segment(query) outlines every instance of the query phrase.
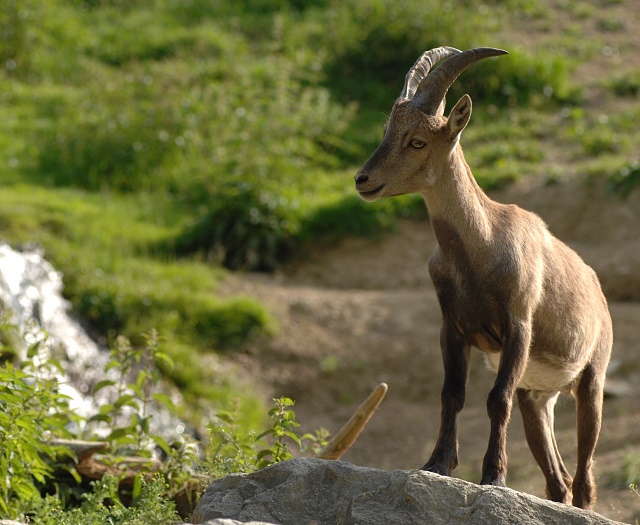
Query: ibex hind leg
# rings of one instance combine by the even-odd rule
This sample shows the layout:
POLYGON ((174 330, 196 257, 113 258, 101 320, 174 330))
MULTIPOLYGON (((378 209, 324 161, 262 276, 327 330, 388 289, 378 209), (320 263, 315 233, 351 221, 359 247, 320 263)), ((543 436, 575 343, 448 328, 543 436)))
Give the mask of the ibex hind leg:
POLYGON ((546 495, 550 500, 567 504, 571 503, 571 493, 572 479, 563 462, 558 450, 553 430, 554 416, 554 407, 559 393, 541 394, 518 388, 517 397, 524 425, 525 433, 530 450, 541 469, 546 479, 546 495))
POLYGON ((591 510, 595 502, 596 496, 596 485, 593 478, 592 468, 593 464, 593 456, 596 446, 601 426, 604 380, 604 371, 590 364, 585 368, 575 391, 576 398, 578 451, 577 467, 573 485, 573 506, 591 510))

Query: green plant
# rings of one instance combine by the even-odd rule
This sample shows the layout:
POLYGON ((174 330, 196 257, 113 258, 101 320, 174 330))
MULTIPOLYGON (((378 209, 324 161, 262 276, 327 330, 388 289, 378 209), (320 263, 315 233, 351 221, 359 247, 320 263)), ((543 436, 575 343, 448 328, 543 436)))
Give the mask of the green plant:
POLYGON ((167 455, 171 454, 171 448, 164 438, 152 431, 151 422, 154 413, 159 409, 175 411, 174 404, 168 395, 159 391, 157 387, 161 380, 161 368, 173 368, 173 362, 167 354, 159 350, 157 332, 153 330, 148 334, 144 334, 145 344, 142 348, 133 348, 128 339, 123 336, 118 336, 110 354, 110 359, 105 368, 106 375, 111 370, 117 370, 117 379, 104 379, 94 387, 94 395, 106 388, 112 388, 111 402, 104 403, 99 409, 98 413, 88 418, 86 432, 90 434, 104 428, 110 431, 104 438, 112 444, 111 449, 116 456, 112 459, 116 464, 131 454, 151 458, 152 446, 159 446, 167 455))
POLYGON ((219 411, 216 419, 209 427, 211 445, 205 461, 206 468, 213 477, 219 477, 236 472, 251 472, 268 466, 274 463, 293 458, 289 448, 291 444, 296 445, 300 453, 316 453, 327 444, 329 433, 324 429, 319 429, 312 433, 298 434, 294 429, 300 425, 295 418, 295 413, 292 408, 296 402, 286 397, 273 399, 274 405, 268 412, 272 422, 271 426, 258 435, 242 427, 239 420, 239 403, 230 411, 219 411))
POLYGON ((294 401, 289 398, 282 397, 274 400, 275 406, 269 410, 269 415, 273 422, 272 426, 256 437, 257 441, 265 437, 270 436, 272 442, 270 447, 265 448, 259 451, 257 455, 258 465, 257 463, 258 470, 272 464, 287 460, 293 458, 288 448, 290 441, 300 446, 300 437, 292 430, 300 425, 295 420, 295 412, 288 407, 294 406, 294 401))
MULTIPOLYGON (((170 444, 153 429, 152 420, 159 409, 175 410, 170 397, 157 389, 162 380, 160 369, 174 366, 171 360, 160 348, 158 335, 154 330, 143 336, 145 345, 136 348, 126 337, 117 336, 105 368, 105 379, 95 385, 93 394, 103 398, 98 412, 85 420, 74 415, 60 389, 58 374, 63 372, 57 362, 47 358, 46 335, 37 326, 20 333, 5 314, 0 330, 1 354, 18 355, 14 348, 7 352, 8 344, 19 346, 19 340, 29 341, 26 357, 19 369, 7 361, 0 370, 0 472, 8 472, 10 476, 0 476, 0 513, 16 519, 29 514, 31 522, 41 524, 111 523, 125 525, 154 522, 175 523, 176 513, 171 498, 198 490, 193 475, 201 461, 196 442, 187 437, 170 444), (85 439, 100 435, 110 444, 109 453, 100 460, 122 474, 118 479, 106 474, 88 493, 68 479, 57 479, 61 469, 68 471, 77 484, 82 479, 66 459, 74 456, 65 445, 49 445, 49 438, 75 437, 69 429, 70 422, 75 423, 85 439), (123 489, 118 482, 132 474, 124 467, 132 455, 148 459, 148 464, 142 463, 133 479, 131 489, 123 489), (160 467, 151 455, 153 447, 159 447, 165 455, 160 467), (83 500, 80 508, 70 508, 74 501, 74 496, 83 500), (56 496, 41 497, 44 490, 56 496), (123 505, 124 495, 131 504, 123 505)), ((323 429, 311 434, 298 435, 292 399, 284 397, 274 400, 275 406, 268 412, 272 423, 265 431, 257 435, 242 423, 242 412, 238 403, 231 412, 220 411, 215 424, 210 427, 212 439, 205 466, 214 475, 251 471, 291 458, 290 445, 295 444, 301 453, 315 453, 326 444, 328 435, 323 429)))
POLYGON ((246 268, 256 270, 273 270, 292 250, 292 233, 296 228, 296 217, 288 201, 258 187, 246 184, 221 187, 212 200, 203 216, 182 232, 176 241, 175 248, 178 254, 186 254, 200 251, 204 251, 208 259, 220 261, 224 266, 230 269, 246 268))
MULTIPOLYGON (((333 199, 328 199, 309 213, 301 225, 299 237, 304 240, 326 240, 330 241, 349 235, 367 236, 372 237, 393 228, 396 211, 401 209, 404 204, 406 210, 416 211, 409 203, 413 200, 404 198, 401 204, 388 200, 372 206, 364 206, 362 201, 354 193, 353 195, 338 195, 333 199)), ((406 214, 411 215, 411 211, 406 214)))
MULTIPOLYGON (((462 49, 474 47, 487 40, 505 15, 505 9, 495 5, 474 11, 464 0, 446 3, 431 1, 424 2, 377 0, 368 0, 363 2, 344 2, 337 8, 327 12, 330 29, 320 37, 331 50, 326 67, 327 78, 331 79, 331 86, 345 96, 376 107, 388 107, 401 88, 401 80, 411 65, 424 50, 446 43, 462 49), (465 18, 458 17, 459 10, 465 10, 465 18)), ((493 102, 500 106, 515 106, 541 100, 575 100, 578 92, 568 84, 571 63, 564 57, 531 53, 524 49, 508 45, 510 55, 506 60, 490 61, 474 66, 473 73, 466 75, 460 85, 452 86, 450 98, 455 101, 465 92, 471 93, 475 100, 493 102)))
POLYGON ((107 473, 101 480, 90 483, 92 490, 83 494, 83 502, 79 508, 67 510, 62 507, 59 499, 53 496, 48 497, 38 504, 28 522, 37 525, 102 525, 106 523, 114 525, 147 525, 151 523, 164 524, 168 525, 182 523, 182 519, 178 516, 174 503, 166 497, 167 486, 161 476, 154 476, 148 481, 142 480, 140 494, 132 506, 125 506, 120 499, 118 491, 118 480, 107 473))
POLYGON ((610 469, 606 472, 609 485, 616 488, 627 488, 637 486, 640 482, 640 454, 632 451, 627 451, 623 457, 622 464, 614 469, 610 469))
POLYGON ((610 87, 616 95, 626 97, 638 97, 640 94, 640 70, 636 70, 624 75, 616 77, 609 82, 610 87))
POLYGON ((623 196, 628 196, 640 183, 640 163, 636 160, 630 160, 608 176, 608 184, 610 191, 617 193, 623 196))
POLYGON ((208 427, 210 445, 204 464, 204 468, 212 477, 217 478, 236 472, 250 472, 256 470, 256 451, 255 434, 241 425, 240 412, 240 401, 236 400, 230 410, 220 410, 208 427))
MULTIPOLYGON (((640 499, 640 492, 639 488, 637 484, 633 484, 629 486, 632 492, 634 492, 640 499)), ((636 525, 639 525, 640 523, 640 516, 637 520, 636 518, 636 525)))
MULTIPOLYGON (((0 514, 12 518, 18 518, 31 509, 40 497, 39 488, 53 477, 54 469, 52 463, 56 457, 72 455, 66 448, 50 444, 50 437, 71 437, 66 425, 78 419, 69 407, 68 399, 59 392, 55 375, 61 366, 54 360, 46 357, 46 352, 40 352, 46 343, 46 335, 34 328, 30 328, 21 336, 27 344, 27 355, 18 369, 10 362, 5 362, 0 369, 0 514)), ((3 313, 2 332, 15 331, 15 326, 9 325, 7 316, 3 313)))
POLYGON ((81 92, 70 92, 47 105, 45 100, 41 111, 50 114, 50 125, 37 130, 35 136, 38 154, 36 170, 56 185, 81 187, 92 191, 101 190, 133 191, 147 188, 157 185, 157 170, 162 166, 170 163, 178 148, 175 141, 182 132, 182 127, 175 112, 163 100, 148 72, 135 70, 120 78, 112 78, 107 82, 91 83, 81 92))

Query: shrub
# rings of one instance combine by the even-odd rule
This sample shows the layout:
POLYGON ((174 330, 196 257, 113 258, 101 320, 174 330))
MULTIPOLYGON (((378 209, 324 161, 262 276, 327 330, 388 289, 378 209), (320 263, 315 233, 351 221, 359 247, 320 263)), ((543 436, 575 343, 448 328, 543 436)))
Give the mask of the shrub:
MULTIPOLYGON (((330 24, 323 41, 330 51, 326 67, 327 83, 342 96, 378 107, 388 106, 400 92, 405 74, 424 50, 443 45, 449 45, 462 49, 479 46, 488 41, 494 40, 490 36, 505 13, 496 5, 475 10, 475 6, 462 0, 444 3, 433 0, 424 2, 379 0, 368 0, 364 2, 347 2, 329 12, 330 24), (466 16, 458 16, 463 9, 466 16)), ((483 61, 473 66, 473 72, 451 88, 451 99, 457 99, 464 93, 471 93, 474 99, 490 101, 502 106, 525 104, 536 99, 575 100, 577 93, 568 87, 570 65, 567 59, 558 55, 534 54, 518 48, 509 47, 510 56, 483 61)))
POLYGON ((182 166, 180 179, 190 181, 181 195, 197 210, 194 221, 179 234, 175 242, 176 251, 181 254, 200 252, 232 269, 242 268, 270 270, 287 254, 299 225, 301 211, 297 205, 303 195, 312 193, 316 186, 315 176, 320 169, 334 168, 339 165, 338 153, 344 146, 341 134, 347 127, 354 111, 353 107, 345 108, 335 103, 326 89, 307 86, 299 74, 296 63, 276 56, 264 58, 244 69, 234 70, 234 83, 219 83, 204 89, 199 79, 194 88, 189 106, 189 131, 203 146, 213 140, 215 147, 207 150, 204 159, 197 151, 182 166), (216 118, 208 118, 215 111, 216 118))
POLYGON ((175 244, 175 251, 181 255, 197 252, 205 252, 207 259, 222 263, 228 269, 248 268, 265 271, 273 270, 292 250, 292 233, 296 230, 297 218, 288 201, 284 199, 246 184, 236 186, 228 185, 223 187, 213 196, 203 216, 182 231, 175 244))
POLYGON ((611 89, 617 96, 628 97, 638 97, 640 94, 640 70, 635 70, 626 74, 613 79, 609 83, 611 89))
POLYGON ((113 525, 147 525, 152 523, 157 524, 170 525, 184 522, 176 512, 176 504, 165 497, 167 488, 161 476, 154 476, 148 481, 142 481, 140 493, 132 506, 128 507, 122 504, 118 494, 118 481, 114 476, 106 474, 101 480, 91 482, 91 491, 82 494, 82 504, 79 508, 65 509, 58 497, 50 496, 35 505, 34 512, 29 521, 34 525, 102 525, 106 523, 113 525))
POLYGON ((387 199, 371 204, 366 204, 354 193, 350 195, 339 195, 318 204, 305 218, 302 224, 298 238, 304 241, 315 240, 326 240, 330 241, 352 235, 361 236, 375 236, 394 227, 396 216, 411 217, 427 213, 422 198, 418 196, 409 196, 393 199, 387 199))
POLYGON ((217 349, 235 349, 258 334, 271 334, 274 329, 274 322, 263 306, 253 299, 248 297, 230 299, 225 301, 213 299, 196 304, 193 313, 188 312, 184 321, 186 326, 190 327, 196 334, 199 341, 205 342, 217 349))
POLYGON ((631 160, 623 165, 619 168, 608 175, 608 184, 610 191, 621 194, 623 196, 628 196, 636 187, 640 185, 640 163, 636 160, 631 160))
POLYGON ((295 418, 295 413, 292 408, 295 403, 292 399, 285 397, 273 399, 274 406, 268 412, 272 425, 257 436, 252 429, 242 429, 239 413, 239 403, 229 410, 219 411, 216 418, 208 427, 211 444, 206 455, 203 465, 215 479, 229 474, 252 472, 278 462, 293 458, 289 448, 292 444, 298 447, 299 452, 316 454, 327 444, 329 435, 328 430, 321 428, 312 433, 300 435, 294 429, 300 425, 295 418))
POLYGON ((116 340, 104 370, 104 379, 94 385, 92 395, 99 394, 101 402, 97 412, 85 418, 74 415, 61 391, 60 364, 46 357, 48 352, 46 335, 36 328, 21 332, 2 315, 0 354, 16 353, 5 348, 17 333, 27 344, 27 353, 18 368, 5 361, 0 368, 0 473, 0 513, 5 517, 20 519, 39 525, 103 524, 134 525, 181 522, 173 498, 193 491, 205 481, 194 472, 205 470, 214 475, 224 475, 231 472, 249 472, 292 457, 289 446, 296 445, 301 452, 316 452, 326 444, 328 433, 322 429, 313 434, 298 435, 292 399, 286 398, 274 399, 274 406, 268 414, 272 422, 263 432, 257 433, 247 421, 245 408, 236 402, 231 410, 220 410, 211 427, 211 442, 201 443, 202 449, 188 436, 179 436, 171 444, 159 433, 163 430, 154 424, 161 408, 172 413, 177 409, 162 384, 160 368, 173 365, 170 359, 159 347, 159 335, 154 331, 144 335, 145 345, 137 347, 120 335, 116 340), (98 436, 110 443, 109 452, 98 460, 113 472, 86 486, 71 460, 77 460, 65 445, 49 445, 51 438, 93 439, 98 436), (138 461, 135 476, 126 466, 132 455, 150 462, 138 461), (152 453, 155 447, 162 450, 164 460, 159 466, 152 453))
MULTIPOLYGON (((48 440, 52 435, 69 438, 70 434, 66 425, 77 419, 69 407, 67 398, 59 392, 55 374, 60 365, 55 360, 38 358, 38 350, 46 340, 46 336, 35 329, 26 333, 26 340, 30 342, 24 362, 17 368, 10 362, 4 362, 0 368, 0 474, 0 514, 12 518, 17 518, 30 509, 40 497, 39 488, 53 476, 54 470, 50 462, 59 455, 72 455, 66 449, 51 445, 48 440)), ((15 326, 8 324, 6 312, 1 312, 2 318, 0 330, 4 333, 15 330, 15 326)), ((5 348, 7 339, 3 337, 1 354, 15 353, 14 349, 5 348)))

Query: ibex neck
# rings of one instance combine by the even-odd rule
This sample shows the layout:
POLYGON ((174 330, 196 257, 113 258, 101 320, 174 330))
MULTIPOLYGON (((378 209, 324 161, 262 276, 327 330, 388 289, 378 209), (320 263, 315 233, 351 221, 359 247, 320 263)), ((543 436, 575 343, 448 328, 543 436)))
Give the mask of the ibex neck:
POLYGON ((445 223, 456 231, 463 241, 476 242, 482 239, 488 240, 491 236, 491 216, 494 203, 482 190, 477 183, 458 145, 438 175, 435 184, 427 191, 422 194, 428 208, 432 225, 445 223))

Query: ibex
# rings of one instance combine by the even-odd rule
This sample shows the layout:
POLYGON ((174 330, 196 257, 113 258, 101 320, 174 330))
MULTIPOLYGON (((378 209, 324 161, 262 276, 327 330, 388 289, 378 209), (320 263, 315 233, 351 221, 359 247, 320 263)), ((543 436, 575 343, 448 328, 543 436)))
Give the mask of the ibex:
POLYGON ((483 351, 488 366, 498 374, 486 402, 491 425, 489 441, 482 468, 481 484, 505 486, 507 470, 506 439, 514 392, 518 400, 528 444, 546 479, 546 492, 548 499, 590 509, 595 502, 596 488, 592 473, 593 456, 601 425, 604 379, 613 341, 612 322, 597 276, 574 251, 553 236, 539 217, 514 205, 504 205, 491 200, 476 183, 458 140, 471 117, 471 97, 464 95, 445 118, 444 111, 446 92, 463 70, 480 59, 507 54, 500 49, 478 48, 462 52, 447 46, 425 51, 407 74, 403 90, 394 105, 380 145, 355 176, 356 189, 364 201, 410 193, 423 195, 437 243, 428 265, 443 315, 440 338, 444 369, 440 431, 432 455, 421 469, 449 476, 458 464, 458 415, 464 405, 471 346, 483 351), (565 467, 557 447, 553 429, 555 402, 560 392, 572 394, 576 399, 577 423, 577 470, 573 480, 565 467), (433 64, 444 58, 448 59, 430 73, 433 64))

